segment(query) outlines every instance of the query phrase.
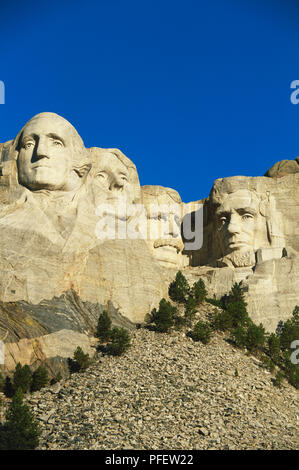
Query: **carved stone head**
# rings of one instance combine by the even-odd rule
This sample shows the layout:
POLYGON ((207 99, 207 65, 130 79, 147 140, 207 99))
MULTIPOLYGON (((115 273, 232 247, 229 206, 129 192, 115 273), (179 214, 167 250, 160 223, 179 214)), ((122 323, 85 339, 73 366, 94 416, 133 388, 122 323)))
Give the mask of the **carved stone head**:
POLYGON ((142 200, 146 211, 147 223, 147 242, 152 251, 154 256, 161 265, 167 267, 178 267, 182 266, 183 260, 182 255, 182 251, 184 247, 181 236, 181 219, 182 213, 181 199, 177 191, 170 188, 166 188, 161 186, 142 186, 142 200))
POLYGON ((210 201, 212 208, 213 227, 215 246, 215 251, 218 251, 219 257, 226 257, 230 258, 235 266, 249 266, 255 263, 254 253, 260 248, 270 247, 272 244, 272 235, 276 235, 273 230, 273 224, 271 224, 271 217, 275 217, 274 210, 274 203, 269 194, 263 194, 258 191, 258 183, 256 188, 252 187, 253 179, 248 177, 233 177, 216 180, 210 195, 210 201))
POLYGON ((141 198, 139 178, 136 168, 132 161, 128 158, 118 149, 105 149, 94 147, 89 149, 92 161, 92 167, 90 173, 90 182, 95 206, 105 203, 116 205, 120 202, 126 201, 127 205, 132 204, 139 203, 141 198))
POLYGON ((44 189, 55 191, 71 191, 77 189, 81 186, 85 176, 90 168, 90 158, 89 154, 85 148, 81 138, 75 129, 68 121, 54 113, 42 113, 35 116, 28 121, 16 138, 14 142, 14 147, 17 153, 18 182, 32 191, 44 189))

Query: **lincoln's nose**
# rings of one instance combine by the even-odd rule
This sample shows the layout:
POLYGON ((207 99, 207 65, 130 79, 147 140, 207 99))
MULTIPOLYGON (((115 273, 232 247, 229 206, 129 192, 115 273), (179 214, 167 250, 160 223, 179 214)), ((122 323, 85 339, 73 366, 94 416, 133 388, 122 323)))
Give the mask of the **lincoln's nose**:
POLYGON ((227 226, 227 232, 231 234, 235 234, 240 233, 240 224, 238 218, 238 216, 233 214, 234 215, 231 215, 229 222, 227 226))

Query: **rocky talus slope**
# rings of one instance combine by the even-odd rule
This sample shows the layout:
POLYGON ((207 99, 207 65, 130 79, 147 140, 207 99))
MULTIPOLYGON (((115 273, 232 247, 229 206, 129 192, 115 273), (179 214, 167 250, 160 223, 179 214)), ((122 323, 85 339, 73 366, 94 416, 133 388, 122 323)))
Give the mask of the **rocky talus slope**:
POLYGON ((271 384, 271 375, 256 358, 246 355, 226 342, 223 334, 216 334, 208 345, 194 342, 182 332, 174 332, 168 335, 141 329, 133 332, 131 349, 121 357, 103 356, 100 352, 92 366, 83 373, 74 374, 68 379, 46 388, 27 397, 27 402, 40 422, 43 431, 39 449, 256 449, 298 449, 299 394, 293 387, 284 382, 281 390, 271 384), (239 375, 235 376, 236 368, 239 375))

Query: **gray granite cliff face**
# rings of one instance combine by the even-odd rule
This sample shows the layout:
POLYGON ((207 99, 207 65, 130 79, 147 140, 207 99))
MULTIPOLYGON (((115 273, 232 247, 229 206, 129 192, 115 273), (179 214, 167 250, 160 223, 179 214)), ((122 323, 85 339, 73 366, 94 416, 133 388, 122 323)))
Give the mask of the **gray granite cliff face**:
POLYGON ((228 292, 234 282, 243 282, 249 313, 255 322, 262 322, 269 331, 274 331, 278 322, 289 317, 295 305, 299 304, 298 271, 299 233, 297 229, 299 217, 299 173, 292 170, 297 163, 276 165, 265 177, 236 176, 216 180, 207 199, 185 204, 175 189, 148 185, 141 188, 136 165, 118 149, 86 148, 81 137, 69 122, 54 113, 40 113, 25 124, 15 139, 0 145, 0 337, 6 334, 5 343, 11 345, 11 365, 23 356, 30 362, 37 360, 39 347, 41 357, 64 357, 66 332, 92 338, 99 314, 106 308, 111 314, 114 324, 129 327, 140 322, 168 293, 168 285, 179 269, 192 281, 203 278, 210 294, 218 297, 228 292), (197 227, 195 235, 203 238, 203 246, 192 250, 186 241, 182 222, 199 211, 196 203, 203 204, 203 227, 197 227), (23 340, 22 353, 13 347, 23 340), (48 349, 51 341, 55 346, 55 351, 48 349), (42 337, 53 338, 45 343, 42 337), (40 347, 33 346, 36 339, 40 347))

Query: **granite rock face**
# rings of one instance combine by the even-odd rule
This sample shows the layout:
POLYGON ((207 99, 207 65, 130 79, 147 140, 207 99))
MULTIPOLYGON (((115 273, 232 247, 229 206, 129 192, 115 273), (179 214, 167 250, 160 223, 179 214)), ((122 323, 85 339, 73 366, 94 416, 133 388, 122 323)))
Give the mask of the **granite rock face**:
POLYGON ((205 280, 211 295, 218 297, 228 292, 233 282, 242 282, 248 304, 248 311, 253 320, 258 323, 262 322, 269 331, 275 331, 279 321, 289 318, 294 308, 299 302, 299 294, 297 282, 298 272, 297 264, 299 247, 297 225, 299 218, 299 174, 291 174, 280 178, 252 177, 238 176, 216 180, 209 196, 204 203, 203 247, 193 256, 193 266, 198 266, 188 271, 191 279, 201 277, 205 280))
POLYGON ((283 160, 274 164, 265 174, 265 176, 273 178, 278 178, 291 174, 299 173, 299 161, 298 163, 299 158, 297 157, 296 159, 292 160, 283 160))
MULTIPOLYGON (((59 116, 51 113, 42 113, 29 121, 14 140, 1 145, 0 210, 0 229, 1 235, 0 258, 0 299, 5 306, 1 313, 1 331, 10 331, 8 341, 39 336, 63 329, 88 332, 93 328, 100 312, 109 306, 118 313, 118 324, 144 321, 144 317, 168 291, 163 274, 158 264, 153 258, 145 240, 139 237, 129 239, 108 234, 101 225, 103 218, 99 212, 99 205, 122 208, 126 197, 128 206, 137 205, 141 192, 136 166, 117 149, 86 149, 81 138, 71 124, 59 116), (75 303, 70 306, 68 290, 82 302, 98 305, 96 310, 83 315, 81 306, 75 303), (55 310, 57 301, 63 295, 67 299, 63 308, 64 314, 59 316, 55 310), (18 305, 17 313, 4 313, 10 310, 9 305, 18 305), (51 306, 50 311, 39 308, 46 303, 51 306), (28 314, 25 304, 30 306, 28 314)), ((129 219, 124 211, 120 211, 112 221, 117 225, 129 219)))
POLYGON ((180 268, 191 281, 203 277, 210 293, 218 297, 228 292, 234 282, 242 282, 247 298, 250 316, 273 331, 279 321, 289 317, 295 305, 299 303, 298 274, 299 233, 297 227, 299 216, 298 161, 279 162, 262 177, 235 176, 216 180, 208 198, 192 203, 183 203, 176 190, 159 186, 140 186, 137 170, 133 162, 118 149, 86 148, 81 137, 68 121, 54 113, 41 113, 30 120, 13 140, 0 145, 0 335, 7 334, 5 340, 16 359, 20 356, 13 344, 23 341, 22 352, 33 361, 40 360, 32 350, 32 341, 38 338, 42 357, 52 357, 42 338, 48 336, 55 342, 57 358, 64 357, 65 331, 72 331, 73 335, 93 336, 99 314, 105 309, 109 311, 115 324, 131 328, 138 323, 168 294, 168 285, 180 268), (185 225, 200 243, 190 244, 185 225))
POLYGON ((179 269, 184 267, 188 261, 182 254, 184 247, 181 234, 181 223, 183 216, 183 206, 180 195, 173 189, 160 186, 147 185, 142 187, 142 200, 145 210, 146 239, 149 247, 154 257, 162 267, 179 269))

